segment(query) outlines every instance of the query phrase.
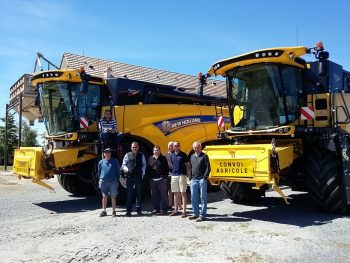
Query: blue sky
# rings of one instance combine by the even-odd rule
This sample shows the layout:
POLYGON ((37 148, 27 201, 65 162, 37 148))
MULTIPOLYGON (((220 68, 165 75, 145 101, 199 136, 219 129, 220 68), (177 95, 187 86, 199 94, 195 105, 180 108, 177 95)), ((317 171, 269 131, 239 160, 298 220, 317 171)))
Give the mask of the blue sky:
POLYGON ((0 88, 3 95, 0 98, 0 117, 5 115, 5 105, 9 100, 9 89, 21 75, 33 72, 37 50, 59 66, 63 52, 67 52, 160 69, 194 75, 201 71, 206 71, 215 61, 261 48, 298 45, 312 47, 317 41, 322 40, 326 48, 330 53, 330 59, 342 65, 345 69, 350 70, 350 54, 348 50, 350 41, 349 27, 350 23, 350 1, 343 0, 335 1, 305 1, 300 0, 288 1, 267 0, 263 1, 236 0, 210 1, 191 1, 187 0, 167 1, 122 1, 102 0, 98 1, 74 0, 47 1, 41 0, 0 0, 0 88))

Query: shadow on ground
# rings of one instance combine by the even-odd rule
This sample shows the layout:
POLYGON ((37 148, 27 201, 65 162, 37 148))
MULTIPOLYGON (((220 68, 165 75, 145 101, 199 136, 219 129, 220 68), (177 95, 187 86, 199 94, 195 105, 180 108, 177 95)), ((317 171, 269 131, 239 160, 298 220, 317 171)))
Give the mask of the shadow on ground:
POLYGON ((87 197, 80 197, 78 198, 61 201, 43 202, 38 203, 34 203, 34 205, 36 205, 45 209, 58 213, 73 213, 87 211, 95 210, 101 207, 100 199, 96 196, 89 196, 87 197))
POLYGON ((225 216, 213 214, 207 216, 213 217, 209 220, 214 221, 230 222, 237 221, 241 222, 244 221, 257 220, 297 226, 302 227, 321 225, 332 223, 332 221, 338 218, 346 218, 350 219, 349 217, 335 214, 329 214, 318 211, 309 201, 307 193, 300 193, 289 195, 289 205, 285 204, 280 197, 268 197, 264 198, 258 203, 253 206, 247 206, 235 204, 231 202, 233 214, 225 216), (233 211, 239 206, 241 211, 243 206, 245 211, 239 212, 233 211))

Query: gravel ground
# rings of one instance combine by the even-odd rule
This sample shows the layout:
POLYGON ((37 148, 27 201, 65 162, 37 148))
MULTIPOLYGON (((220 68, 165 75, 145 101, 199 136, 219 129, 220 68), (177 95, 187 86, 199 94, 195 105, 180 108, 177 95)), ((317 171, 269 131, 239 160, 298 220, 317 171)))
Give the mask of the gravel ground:
POLYGON ((275 192, 268 192, 266 197, 256 206, 235 205, 220 192, 208 194, 208 221, 199 223, 177 217, 150 215, 151 208, 149 199, 145 201, 145 215, 140 217, 134 215, 130 218, 124 217, 126 207, 120 206, 117 210, 118 218, 107 217, 99 218, 100 202, 96 197, 79 198, 71 196, 59 186, 56 179, 51 179, 49 183, 55 187, 56 192, 52 193, 26 180, 19 180, 10 173, 2 172, 0 176, 0 220, 1 224, 0 247, 0 262, 167 262, 282 262, 350 262, 350 217, 318 213, 310 208, 306 193, 294 192, 284 189, 290 200, 291 204, 287 206, 275 192))

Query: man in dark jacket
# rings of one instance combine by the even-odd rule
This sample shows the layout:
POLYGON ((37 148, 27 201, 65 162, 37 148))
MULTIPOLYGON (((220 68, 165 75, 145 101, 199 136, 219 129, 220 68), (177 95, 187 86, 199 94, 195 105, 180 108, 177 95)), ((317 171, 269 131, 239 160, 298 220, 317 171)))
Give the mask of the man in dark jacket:
POLYGON ((131 216, 132 204, 132 195, 134 187, 136 191, 136 210, 138 215, 142 215, 141 208, 142 180, 145 174, 147 164, 145 157, 143 153, 139 152, 139 145, 136 141, 131 144, 131 152, 127 153, 124 157, 122 165, 122 170, 127 176, 127 200, 126 205, 127 211, 126 216, 131 216))
POLYGON ((210 165, 208 156, 202 152, 202 147, 200 142, 196 141, 193 145, 194 154, 190 158, 190 178, 191 182, 190 186, 191 190, 191 199, 193 211, 193 215, 188 218, 191 220, 196 219, 197 222, 200 222, 206 219, 207 211, 207 179, 210 173, 210 165), (199 195, 201 198, 201 213, 199 216, 199 201, 198 203, 199 195))
POLYGON ((151 189, 152 199, 154 209, 153 214, 160 214, 162 209, 162 214, 165 215, 167 214, 167 208, 168 204, 167 195, 167 180, 169 172, 169 168, 167 160, 162 154, 161 156, 160 147, 155 145, 153 148, 153 156, 150 156, 148 163, 148 174, 151 180, 149 181, 151 189))

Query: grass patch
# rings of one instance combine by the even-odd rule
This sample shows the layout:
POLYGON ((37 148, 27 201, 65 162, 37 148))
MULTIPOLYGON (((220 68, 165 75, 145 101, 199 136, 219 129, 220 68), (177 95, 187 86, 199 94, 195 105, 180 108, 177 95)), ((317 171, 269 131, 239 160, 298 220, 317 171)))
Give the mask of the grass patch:
POLYGON ((193 252, 189 251, 184 251, 186 252, 181 252, 176 255, 180 256, 189 257, 194 257, 194 256, 193 252))
POLYGON ((285 234, 283 233, 274 232, 270 232, 266 234, 269 236, 274 237, 285 236, 285 234))
POLYGON ((213 229, 213 225, 211 224, 207 224, 205 225, 201 225, 195 226, 196 228, 200 230, 204 230, 208 231, 213 229))
POLYGON ((244 229, 249 227, 249 224, 245 223, 241 223, 237 226, 244 229))
MULTIPOLYGON (((7 171, 12 171, 13 170, 13 166, 7 166, 7 171)), ((4 166, 0 166, 0 171, 4 171, 4 169, 5 171, 4 166)))

